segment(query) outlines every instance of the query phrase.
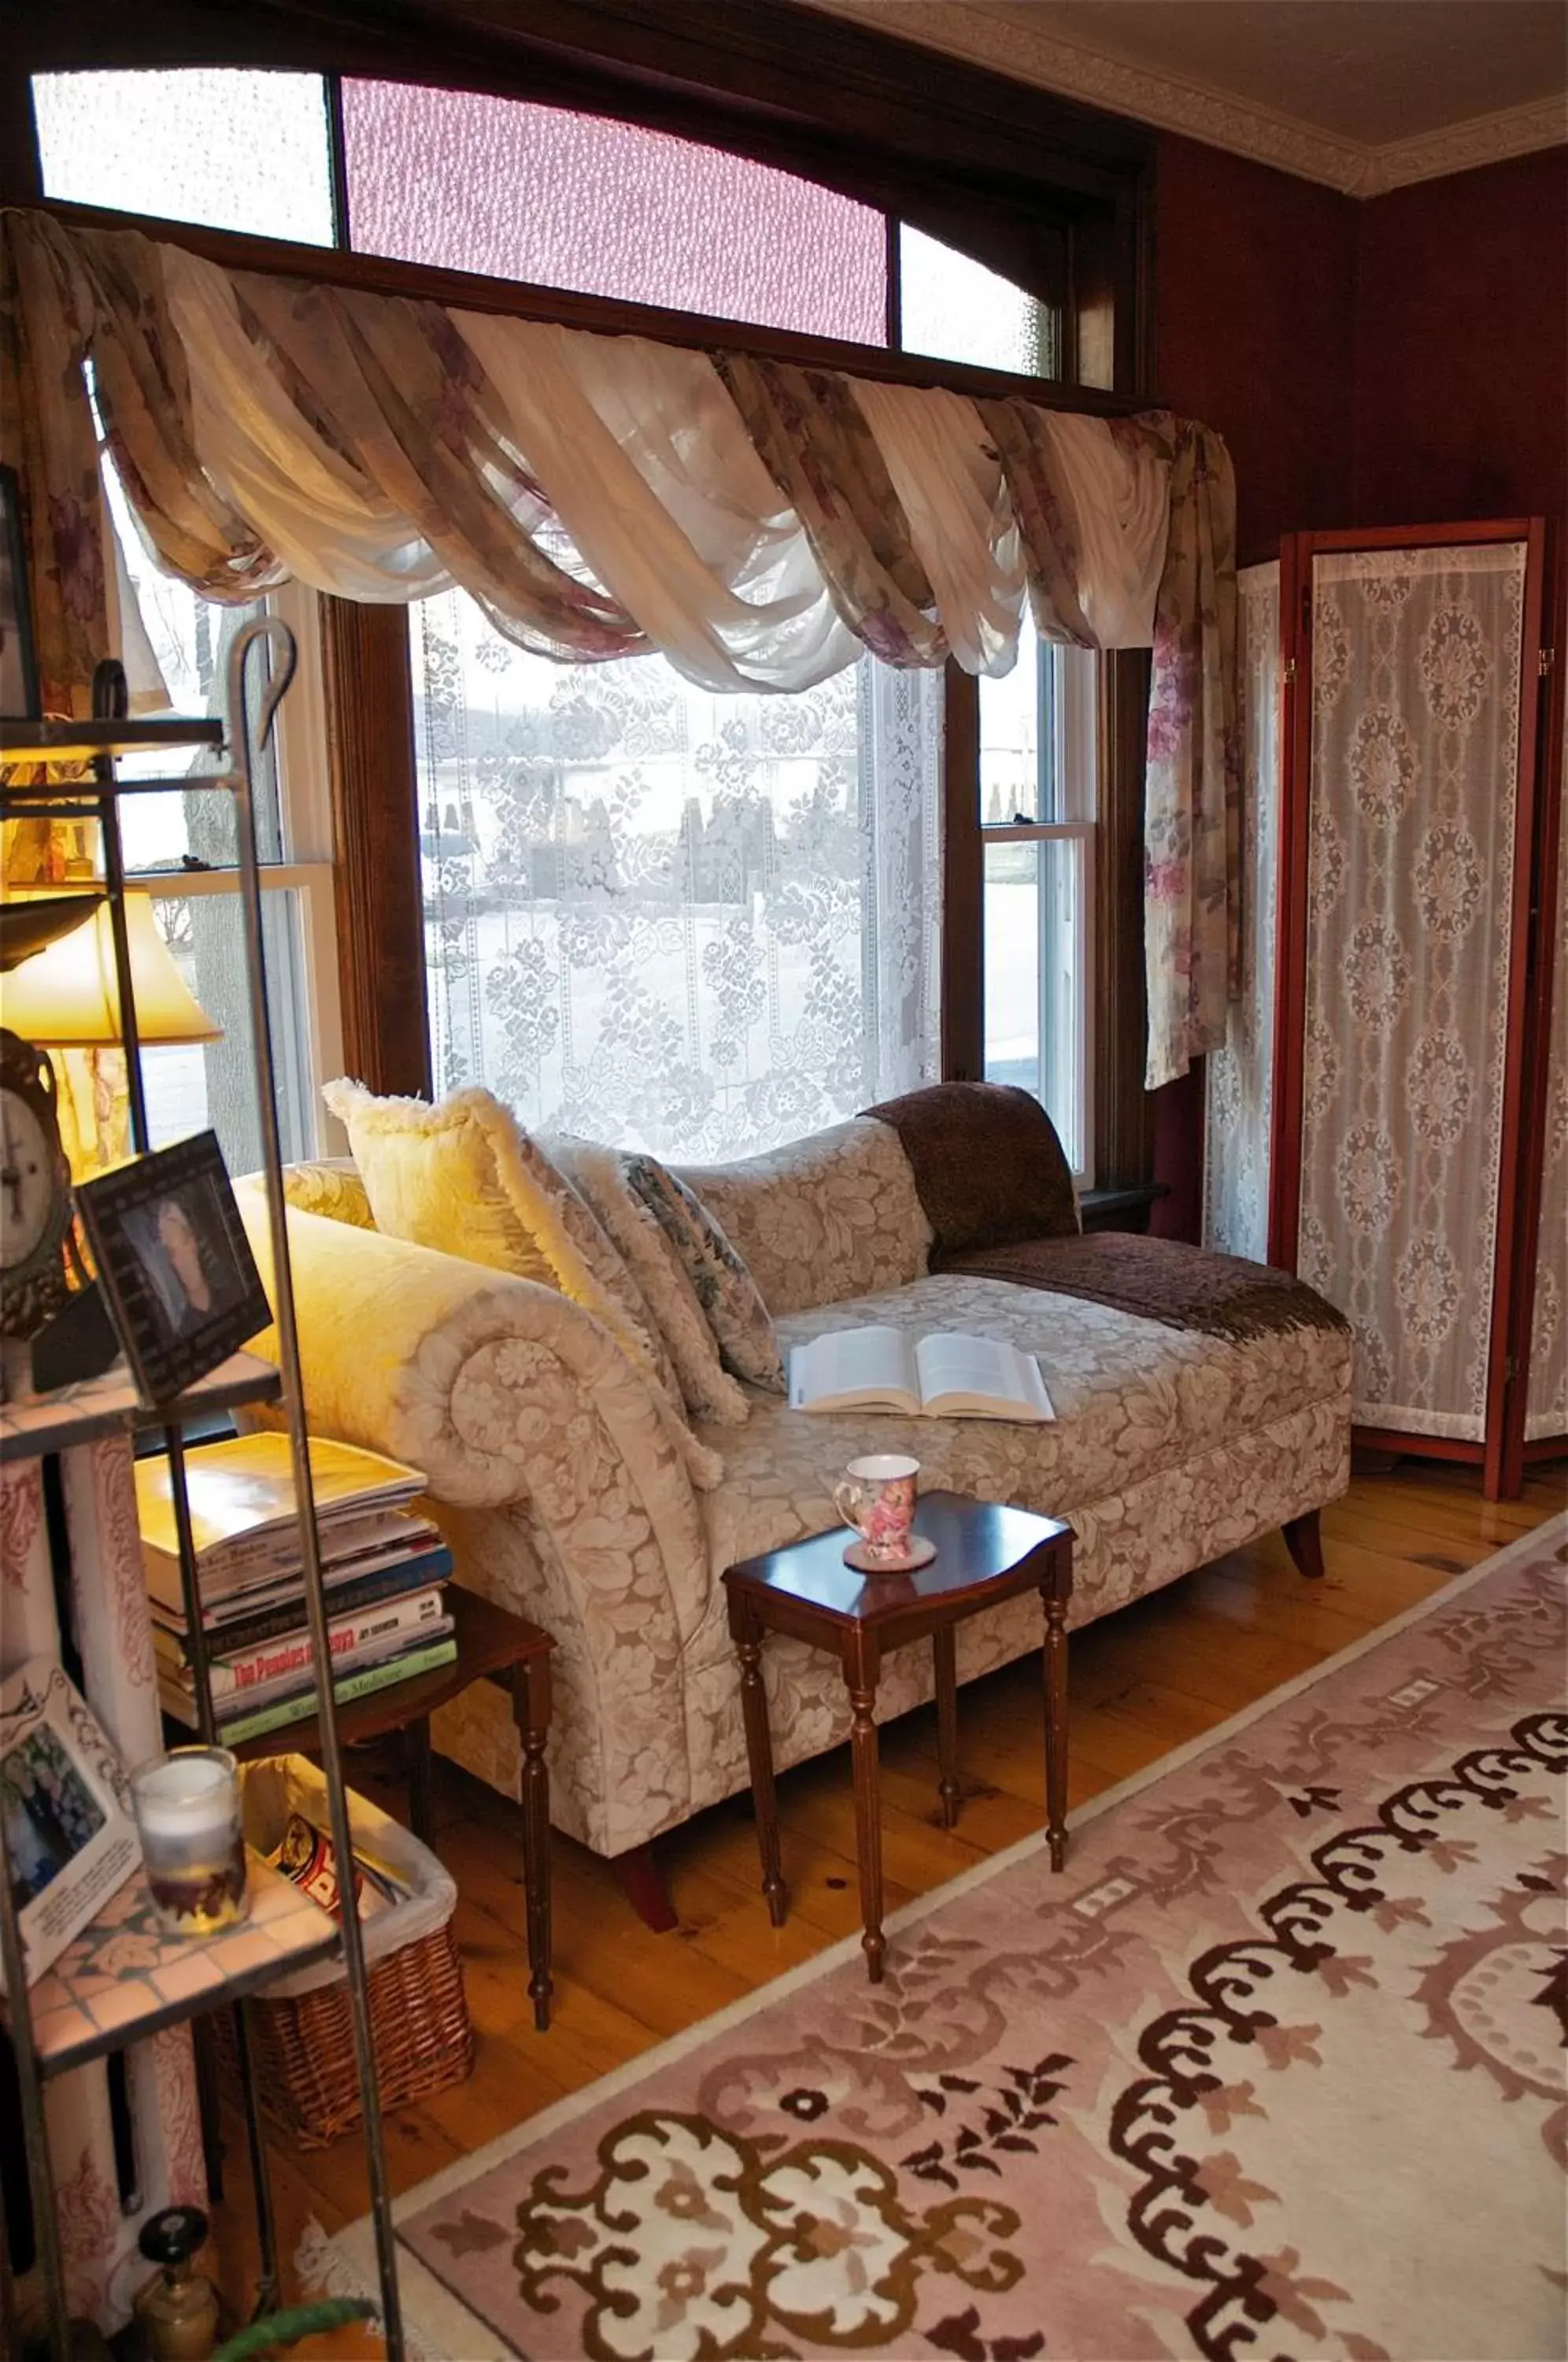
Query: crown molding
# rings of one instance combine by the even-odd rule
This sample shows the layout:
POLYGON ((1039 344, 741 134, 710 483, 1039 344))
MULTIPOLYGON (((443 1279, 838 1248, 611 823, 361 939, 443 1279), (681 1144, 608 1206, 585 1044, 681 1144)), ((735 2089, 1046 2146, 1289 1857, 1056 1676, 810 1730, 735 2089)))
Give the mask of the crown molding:
POLYGON ((1568 139, 1568 100, 1560 94, 1381 145, 1335 134, 1205 83, 1172 76, 1102 54, 1032 25, 1021 7, 966 0, 804 0, 806 5, 933 50, 978 62, 1010 77, 1239 154, 1360 198, 1562 144, 1568 139))

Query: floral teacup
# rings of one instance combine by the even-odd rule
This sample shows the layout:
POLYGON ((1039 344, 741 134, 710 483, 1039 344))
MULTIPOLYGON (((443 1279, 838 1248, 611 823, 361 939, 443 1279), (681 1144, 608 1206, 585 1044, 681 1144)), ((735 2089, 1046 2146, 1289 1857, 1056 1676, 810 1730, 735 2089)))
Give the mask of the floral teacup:
POLYGON ((834 1487, 833 1498, 841 1517, 861 1538, 866 1558, 881 1567, 899 1568, 910 1562, 920 1462, 905 1455, 882 1454, 862 1457, 848 1463, 844 1479, 834 1487))

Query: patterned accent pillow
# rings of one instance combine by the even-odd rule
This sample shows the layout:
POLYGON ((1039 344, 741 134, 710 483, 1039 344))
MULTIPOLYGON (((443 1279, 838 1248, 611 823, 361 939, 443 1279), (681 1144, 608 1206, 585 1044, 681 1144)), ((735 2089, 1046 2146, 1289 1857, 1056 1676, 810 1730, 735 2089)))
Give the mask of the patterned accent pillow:
POLYGON ((357 1082, 340 1078, 323 1087, 323 1098, 348 1131, 351 1151, 380 1231, 542 1284, 580 1305, 602 1322, 679 1422, 692 1481, 708 1490, 722 1477, 722 1462, 689 1435, 679 1384, 657 1326, 619 1254, 587 1203, 492 1093, 475 1087, 455 1092, 435 1106, 406 1098, 378 1098, 357 1082))
POLYGON ((299 1210, 313 1213, 370 1231, 376 1227, 365 1187, 351 1159, 319 1159, 288 1165, 283 1170, 283 1189, 286 1204, 299 1210))
POLYGON ((627 1179, 624 1154, 571 1136, 549 1139, 548 1153, 589 1203, 624 1261, 663 1335, 687 1408, 695 1419, 738 1426, 749 1418, 750 1405, 739 1384, 723 1367, 715 1341, 686 1268, 660 1223, 627 1179))
POLYGON ((650 1155, 634 1154, 624 1160, 626 1181, 661 1226, 680 1260, 718 1345, 723 1363, 734 1376, 779 1395, 787 1391, 784 1372, 773 1321, 745 1264, 711 1213, 687 1186, 650 1155))

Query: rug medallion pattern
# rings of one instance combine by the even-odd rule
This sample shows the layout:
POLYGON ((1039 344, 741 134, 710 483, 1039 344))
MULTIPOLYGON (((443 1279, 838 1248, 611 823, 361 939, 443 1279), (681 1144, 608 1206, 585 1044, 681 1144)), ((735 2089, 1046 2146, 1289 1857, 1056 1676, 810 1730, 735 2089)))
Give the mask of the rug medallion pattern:
POLYGON ((1060 1879, 1031 1850, 897 1935, 879 1992, 853 1962, 810 1980, 550 2133, 404 2216, 400 2235, 421 2262, 513 2352, 535 2359, 949 2356, 960 2362, 1140 2362, 1171 2356, 1404 2362, 1561 2356, 1567 2290, 1562 2178, 1568 2157, 1565 1781, 1568 1720, 1560 1699, 1568 1520, 1443 1606, 1084 1825, 1060 1879))

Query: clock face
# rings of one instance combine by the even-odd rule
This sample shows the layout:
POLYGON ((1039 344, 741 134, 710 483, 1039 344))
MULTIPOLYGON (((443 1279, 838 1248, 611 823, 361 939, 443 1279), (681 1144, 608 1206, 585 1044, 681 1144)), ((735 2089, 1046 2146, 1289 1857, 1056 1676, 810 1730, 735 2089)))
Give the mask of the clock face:
POLYGON ((26 1263, 39 1247, 50 1227, 58 1198, 55 1153, 39 1117, 28 1101, 9 1088, 0 1088, 0 1270, 10 1272, 26 1263))

